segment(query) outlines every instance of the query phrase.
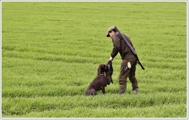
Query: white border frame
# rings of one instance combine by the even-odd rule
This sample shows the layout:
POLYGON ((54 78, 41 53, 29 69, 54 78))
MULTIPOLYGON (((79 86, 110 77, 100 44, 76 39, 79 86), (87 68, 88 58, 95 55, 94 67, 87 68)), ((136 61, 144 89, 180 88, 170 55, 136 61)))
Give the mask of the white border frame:
POLYGON ((189 69, 189 34, 188 36, 189 28, 188 22, 189 18, 189 11, 188 13, 189 7, 189 0, 0 0, 0 30, 1 28, 0 37, 0 67, 1 65, 0 74, 0 98, 1 96, 0 103, 0 119, 3 120, 34 120, 38 119, 43 120, 62 120, 82 120, 87 119, 87 120, 108 119, 117 119, 115 118, 2 118, 2 2, 186 2, 187 13, 186 20, 186 24, 187 28, 186 32, 186 36, 187 42, 186 40, 187 53, 186 57, 187 61, 186 65, 187 73, 187 109, 187 114, 186 118, 119 118, 122 119, 126 119, 143 120, 151 120, 149 119, 157 120, 161 119, 172 120, 189 120, 189 112, 188 108, 189 102, 188 103, 189 98, 188 94, 189 88, 188 89, 189 81, 188 83, 189 77, 188 71, 189 69))
POLYGON ((1 0, 4 2, 185 2, 188 0, 1 0))

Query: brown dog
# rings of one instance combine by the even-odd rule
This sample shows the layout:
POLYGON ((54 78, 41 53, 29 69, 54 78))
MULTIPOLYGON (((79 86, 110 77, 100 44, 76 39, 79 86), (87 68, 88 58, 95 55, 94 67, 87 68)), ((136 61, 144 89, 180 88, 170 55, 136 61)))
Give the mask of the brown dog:
POLYGON ((111 81, 113 83, 112 79, 111 75, 112 77, 113 71, 112 63, 110 60, 106 65, 104 64, 100 64, 97 71, 98 73, 97 75, 89 85, 85 92, 85 95, 96 95, 96 91, 102 90, 102 93, 105 94, 105 87, 110 84, 111 81), (105 76, 104 74, 105 72, 105 76))

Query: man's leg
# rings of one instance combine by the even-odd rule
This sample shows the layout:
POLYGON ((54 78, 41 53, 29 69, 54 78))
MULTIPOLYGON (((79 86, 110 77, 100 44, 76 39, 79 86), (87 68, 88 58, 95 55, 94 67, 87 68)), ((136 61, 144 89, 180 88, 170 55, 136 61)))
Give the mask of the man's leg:
POLYGON ((131 60, 132 65, 131 68, 129 75, 129 78, 132 84, 132 89, 135 94, 139 93, 138 92, 138 82, 135 76, 136 67, 136 63, 134 58, 133 60, 131 60), (133 61, 134 61, 134 62, 133 63, 133 61))
POLYGON ((126 92, 127 84, 127 78, 129 74, 130 70, 128 69, 125 71, 124 71, 127 66, 127 61, 125 60, 123 60, 120 68, 119 82, 119 93, 122 94, 126 92))

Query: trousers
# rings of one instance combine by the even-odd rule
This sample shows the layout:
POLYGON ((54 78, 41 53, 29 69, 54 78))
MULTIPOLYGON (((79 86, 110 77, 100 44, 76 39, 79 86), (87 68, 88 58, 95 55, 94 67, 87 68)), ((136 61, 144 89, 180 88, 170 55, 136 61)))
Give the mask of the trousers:
POLYGON ((127 58, 123 59, 121 64, 119 78, 119 93, 121 94, 126 92, 127 86, 127 79, 128 77, 132 85, 132 89, 133 91, 137 89, 138 92, 138 82, 135 76, 136 68, 137 61, 135 57, 131 57, 133 58, 127 58), (125 68, 129 66, 127 66, 128 64, 129 61, 131 65, 131 68, 130 69, 126 69, 125 71, 125 68))

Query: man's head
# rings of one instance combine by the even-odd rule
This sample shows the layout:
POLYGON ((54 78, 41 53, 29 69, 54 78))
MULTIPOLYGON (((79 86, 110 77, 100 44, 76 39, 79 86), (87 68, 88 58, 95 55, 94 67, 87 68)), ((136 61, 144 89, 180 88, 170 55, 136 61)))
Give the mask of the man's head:
POLYGON ((108 28, 108 32, 106 36, 112 38, 114 35, 116 31, 115 26, 110 26, 112 27, 108 28))

